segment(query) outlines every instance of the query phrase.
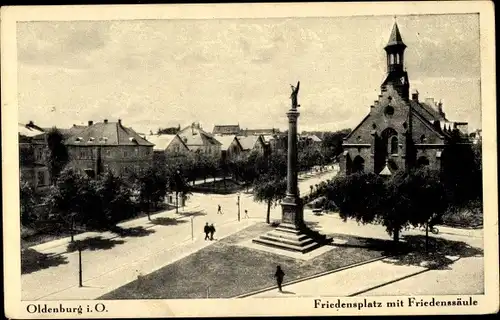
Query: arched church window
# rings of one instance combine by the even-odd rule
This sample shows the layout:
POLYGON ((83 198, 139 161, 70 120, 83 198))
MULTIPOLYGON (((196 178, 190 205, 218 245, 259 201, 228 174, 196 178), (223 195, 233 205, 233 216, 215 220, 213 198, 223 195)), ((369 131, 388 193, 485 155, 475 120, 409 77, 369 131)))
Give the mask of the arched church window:
POLYGON ((390 54, 390 64, 394 64, 394 54, 390 54))
POLYGON ((396 64, 399 64, 400 62, 400 58, 399 54, 396 54, 396 64))
POLYGON ((391 141, 390 148, 390 153, 393 154, 398 154, 398 140, 397 136, 393 136, 390 141, 391 141))

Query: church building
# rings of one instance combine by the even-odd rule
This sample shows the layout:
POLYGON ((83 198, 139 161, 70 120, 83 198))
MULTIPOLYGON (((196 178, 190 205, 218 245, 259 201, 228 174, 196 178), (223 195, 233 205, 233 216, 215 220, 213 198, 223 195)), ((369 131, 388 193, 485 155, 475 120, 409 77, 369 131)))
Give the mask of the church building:
POLYGON ((420 100, 418 91, 413 91, 410 97, 410 85, 407 71, 404 65, 404 52, 407 47, 403 41, 397 23, 395 23, 385 49, 387 60, 387 75, 381 86, 381 93, 370 109, 369 113, 364 118, 343 141, 343 153, 339 159, 342 173, 347 174, 362 171, 385 175, 391 175, 400 170, 406 170, 418 166, 429 166, 433 169, 442 170, 445 162, 444 158, 456 153, 447 151, 452 145, 467 143, 467 123, 461 122, 451 122, 447 120, 441 102, 436 103, 433 99, 420 100))

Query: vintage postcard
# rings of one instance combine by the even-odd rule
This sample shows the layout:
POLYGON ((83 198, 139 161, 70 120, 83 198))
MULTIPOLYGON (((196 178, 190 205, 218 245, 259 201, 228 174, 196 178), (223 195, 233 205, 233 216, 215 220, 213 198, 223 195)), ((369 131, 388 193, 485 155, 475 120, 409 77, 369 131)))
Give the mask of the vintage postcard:
POLYGON ((365 315, 485 314, 499 311, 495 41, 493 3, 486 1, 433 2, 156 5, 2 7, 1 15, 2 153, 5 291, 6 317, 15 319, 74 318, 365 315))

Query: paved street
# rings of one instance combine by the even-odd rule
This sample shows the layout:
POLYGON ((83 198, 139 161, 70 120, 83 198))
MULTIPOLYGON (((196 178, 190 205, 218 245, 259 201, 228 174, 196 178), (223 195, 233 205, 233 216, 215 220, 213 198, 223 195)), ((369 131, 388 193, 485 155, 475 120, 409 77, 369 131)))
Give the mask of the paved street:
MULTIPOLYGON (((94 250, 86 250, 82 251, 83 279, 83 288, 78 288, 78 253, 64 253, 69 242, 68 238, 62 239, 32 247, 36 251, 41 253, 55 255, 57 264, 49 268, 22 275, 22 300, 92 299, 96 298, 114 289, 190 254, 210 244, 210 241, 203 241, 202 226, 207 222, 214 223, 217 230, 215 237, 219 239, 239 231, 255 223, 265 221, 266 205, 262 203, 255 203, 249 194, 241 194, 241 222, 237 221, 237 195, 193 194, 188 201, 189 205, 175 214, 175 209, 153 215, 151 223, 146 217, 120 224, 121 228, 135 230, 133 235, 118 237, 111 232, 99 233, 94 232, 78 235, 75 240, 93 241, 98 248, 94 250), (246 208, 251 219, 242 219, 246 208), (222 208, 223 214, 216 214, 218 203, 222 208), (190 238, 193 230, 194 239, 190 238), (190 215, 193 216, 192 224, 190 215)), ((315 176, 300 182, 299 186, 303 192, 311 185, 333 177, 337 171, 332 171, 319 176, 315 176)), ((280 206, 272 209, 272 218, 280 219, 280 206)))

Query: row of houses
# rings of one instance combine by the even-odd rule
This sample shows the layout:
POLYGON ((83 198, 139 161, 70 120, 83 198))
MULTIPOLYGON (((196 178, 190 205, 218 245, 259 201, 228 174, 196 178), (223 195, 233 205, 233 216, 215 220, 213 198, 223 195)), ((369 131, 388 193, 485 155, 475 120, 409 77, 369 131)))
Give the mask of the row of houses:
MULTIPOLYGON (((241 130, 221 132, 216 125, 212 133, 204 131, 198 123, 194 123, 180 130, 175 134, 143 135, 124 125, 121 120, 114 122, 105 119, 101 122, 88 121, 88 125, 74 125, 69 128, 57 128, 62 135, 69 157, 68 166, 83 174, 94 177, 103 172, 108 170, 118 175, 126 175, 151 166, 158 159, 173 157, 192 152, 197 152, 227 160, 255 151, 261 154, 267 154, 274 150, 282 149, 286 147, 285 133, 281 133, 278 129, 241 130)), ((42 190, 50 185, 50 174, 47 164, 49 154, 47 137, 52 128, 46 128, 40 127, 31 122, 27 124, 19 124, 20 178, 25 181, 30 181, 36 190, 42 190)))

